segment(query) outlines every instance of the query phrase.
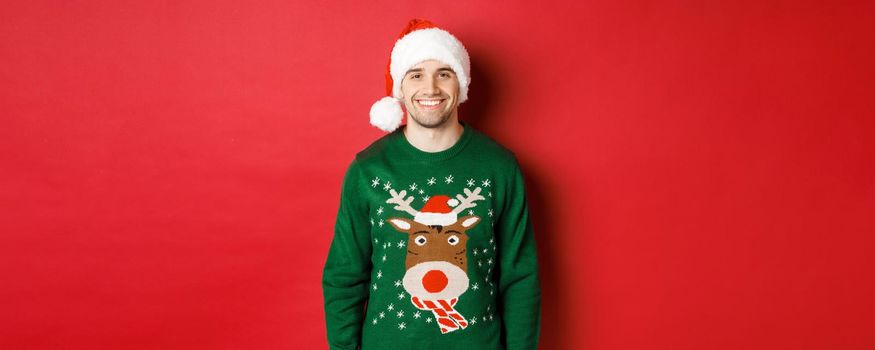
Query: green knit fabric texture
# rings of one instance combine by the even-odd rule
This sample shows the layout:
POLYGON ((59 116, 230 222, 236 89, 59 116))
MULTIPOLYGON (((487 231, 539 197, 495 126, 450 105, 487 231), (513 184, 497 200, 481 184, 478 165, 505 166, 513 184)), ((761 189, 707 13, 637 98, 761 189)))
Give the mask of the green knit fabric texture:
POLYGON ((404 136, 402 127, 382 137, 357 154, 344 175, 334 234, 324 266, 322 279, 328 343, 331 350, 458 349, 525 349, 536 350, 540 331, 541 301, 535 238, 528 212, 523 175, 514 153, 462 121, 463 135, 451 148, 438 152, 425 152, 411 145, 404 136))

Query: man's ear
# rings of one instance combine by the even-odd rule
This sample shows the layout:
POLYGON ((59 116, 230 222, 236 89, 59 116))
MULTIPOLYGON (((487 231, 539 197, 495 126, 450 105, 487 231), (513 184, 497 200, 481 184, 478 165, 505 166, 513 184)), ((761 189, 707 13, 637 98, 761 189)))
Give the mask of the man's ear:
POLYGON ((413 221, 409 219, 401 218, 389 218, 387 221, 398 231, 404 233, 408 233, 411 231, 413 224, 412 226, 413 221))
POLYGON ((470 229, 477 225, 476 224, 480 222, 480 218, 476 216, 464 216, 466 217, 462 217, 459 221, 463 228, 468 229, 470 229))

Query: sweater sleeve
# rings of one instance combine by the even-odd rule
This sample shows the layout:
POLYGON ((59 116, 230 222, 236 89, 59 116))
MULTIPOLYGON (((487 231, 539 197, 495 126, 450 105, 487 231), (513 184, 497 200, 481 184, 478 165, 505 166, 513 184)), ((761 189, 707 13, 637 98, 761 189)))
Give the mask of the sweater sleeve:
POLYGON ((540 307, 541 300, 535 236, 529 218, 525 192, 524 179, 516 159, 515 164, 502 214, 497 223, 499 251, 499 271, 498 282, 500 302, 503 315, 503 340, 507 350, 536 350, 538 342, 541 316, 540 307))
POLYGON ((324 267, 322 281, 328 343, 330 350, 354 350, 360 346, 365 304, 368 297, 371 266, 370 262, 371 250, 367 204, 356 195, 361 189, 362 174, 354 159, 344 175, 339 208, 334 229, 334 234, 324 267))

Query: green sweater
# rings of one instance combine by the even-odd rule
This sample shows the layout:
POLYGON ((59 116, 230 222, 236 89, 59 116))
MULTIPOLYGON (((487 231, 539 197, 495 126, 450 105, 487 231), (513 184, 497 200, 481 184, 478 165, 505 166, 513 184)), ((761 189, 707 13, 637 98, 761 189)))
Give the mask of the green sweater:
POLYGON ((403 134, 403 127, 381 138, 356 155, 345 173, 333 238, 324 267, 322 284, 329 346, 334 350, 450 349, 536 349, 540 330, 540 292, 535 239, 528 214, 523 177, 514 154, 462 121, 464 132, 450 149, 438 152, 424 152, 411 145, 403 134))

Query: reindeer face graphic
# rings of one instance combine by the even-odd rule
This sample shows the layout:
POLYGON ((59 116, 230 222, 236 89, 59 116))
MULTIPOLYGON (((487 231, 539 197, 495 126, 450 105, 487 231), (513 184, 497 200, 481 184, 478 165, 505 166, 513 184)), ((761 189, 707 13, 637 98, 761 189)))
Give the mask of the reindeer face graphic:
POLYGON ((465 216, 450 226, 433 225, 429 226, 415 221, 403 218, 389 218, 389 223, 398 231, 408 234, 406 265, 406 272, 404 278, 404 288, 412 295, 425 299, 449 299, 456 298, 467 290, 468 286, 467 269, 467 250, 466 246, 468 239, 467 230, 475 226, 481 220, 475 216, 465 216))
POLYGON ((468 289, 469 281, 467 274, 467 248, 468 236, 466 232, 472 228, 480 221, 479 217, 471 215, 458 218, 458 214, 464 210, 476 206, 475 201, 484 199, 478 186, 474 191, 464 189, 465 195, 457 195, 458 200, 442 195, 432 196, 421 211, 414 210, 410 205, 414 198, 405 198, 406 191, 397 192, 390 190, 391 198, 385 202, 396 204, 395 209, 414 215, 413 219, 395 217, 387 220, 397 231, 407 234, 407 252, 405 264, 406 270, 403 280, 403 286, 410 295, 412 303, 419 309, 433 311, 443 334, 467 326, 468 322, 453 307, 463 293, 468 289))

